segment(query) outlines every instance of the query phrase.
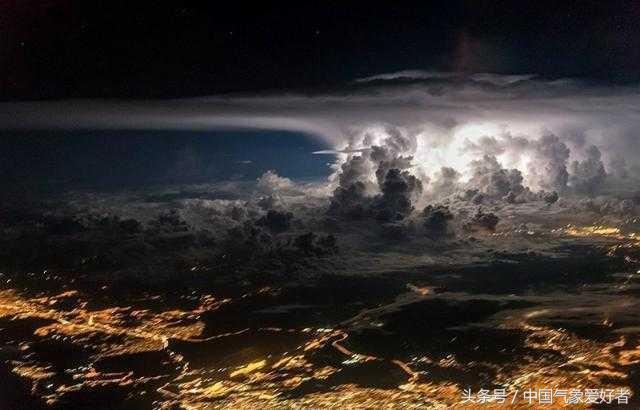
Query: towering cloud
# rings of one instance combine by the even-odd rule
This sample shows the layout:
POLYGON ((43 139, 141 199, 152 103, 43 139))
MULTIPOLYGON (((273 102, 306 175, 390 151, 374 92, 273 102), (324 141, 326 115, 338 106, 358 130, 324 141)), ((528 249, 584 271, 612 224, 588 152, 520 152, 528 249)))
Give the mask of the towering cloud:
POLYGON ((459 190, 459 182, 462 176, 462 174, 452 167, 442 167, 435 175, 431 184, 431 194, 436 198, 442 198, 453 194, 459 190))
POLYGON ((610 169, 610 173, 614 176, 620 179, 625 179, 629 177, 629 172, 627 166, 627 162, 622 154, 616 154, 609 160, 608 167, 610 169))
POLYGON ((533 143, 533 158, 528 167, 530 178, 533 184, 542 189, 549 190, 554 190, 561 193, 565 191, 569 177, 567 169, 567 162, 569 158, 570 152, 569 148, 556 135, 550 134, 546 134, 533 143))
POLYGON ((586 150, 587 158, 582 161, 573 161, 571 165, 571 176, 570 180, 571 186, 576 192, 586 194, 591 196, 597 193, 605 181, 606 175, 605 167, 601 159, 601 152, 597 147, 592 145, 586 150))
POLYGON ((473 171, 473 175, 468 184, 470 188, 476 189, 483 194, 491 198, 501 198, 508 195, 517 196, 524 192, 523 177, 520 171, 516 169, 504 169, 494 156, 484 155, 481 159, 472 161, 470 165, 473 171))
POLYGON ((257 188, 261 193, 268 194, 273 194, 285 192, 291 193, 292 192, 298 192, 293 182, 288 178, 281 177, 273 170, 267 170, 261 177, 257 179, 257 188))
POLYGON ((408 170, 412 167, 413 155, 417 148, 416 137, 408 134, 395 127, 388 127, 382 130, 377 130, 375 135, 371 132, 366 132, 352 142, 358 149, 358 154, 349 156, 341 166, 338 178, 338 186, 335 190, 331 199, 330 212, 351 215, 370 215, 382 221, 393 221, 402 220, 414 210, 412 203, 420 197, 423 191, 423 182, 408 170))
POLYGON ((449 223, 455 218, 448 207, 440 205, 435 206, 429 205, 422 212, 424 219, 423 225, 427 236, 433 239, 436 239, 452 235, 453 233, 449 223))
POLYGON ((382 194, 377 197, 374 202, 373 208, 376 218, 383 221, 394 221, 401 220, 410 215, 414 208, 412 203, 422 192, 423 187, 421 182, 418 178, 406 171, 402 171, 397 168, 392 168, 385 172, 384 180, 380 187, 382 194))
POLYGON ((342 164, 340 173, 338 177, 338 185, 333 194, 331 201, 330 212, 336 214, 343 214, 360 217, 364 215, 370 195, 374 188, 368 178, 371 172, 371 165, 365 155, 354 155, 342 164))

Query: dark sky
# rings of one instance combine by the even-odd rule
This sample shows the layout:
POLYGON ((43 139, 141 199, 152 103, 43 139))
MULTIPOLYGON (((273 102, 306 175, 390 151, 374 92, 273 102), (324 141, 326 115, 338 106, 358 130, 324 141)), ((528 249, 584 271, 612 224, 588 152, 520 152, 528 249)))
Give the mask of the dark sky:
POLYGON ((334 159, 330 155, 312 155, 312 152, 329 148, 318 140, 303 134, 279 131, 179 131, 85 130, 81 131, 44 131, 2 132, 0 139, 0 181, 4 183, 0 198, 5 194, 12 196, 24 192, 55 192, 59 190, 84 188, 109 189, 165 184, 194 183, 229 181, 253 181, 268 170, 275 170, 281 175, 298 179, 311 179, 324 178, 331 172, 325 163, 334 159))
POLYGON ((293 89, 304 90, 338 86, 354 78, 407 69, 510 73, 534 73, 552 77, 588 77, 615 81, 635 80, 640 69, 640 1, 521 1, 505 2, 493 0, 363 3, 340 1, 266 2, 262 5, 245 2, 194 1, 190 2, 168 1, 0 0, 0 100, 52 99, 86 97, 129 98, 157 98, 207 95, 227 92, 293 89))

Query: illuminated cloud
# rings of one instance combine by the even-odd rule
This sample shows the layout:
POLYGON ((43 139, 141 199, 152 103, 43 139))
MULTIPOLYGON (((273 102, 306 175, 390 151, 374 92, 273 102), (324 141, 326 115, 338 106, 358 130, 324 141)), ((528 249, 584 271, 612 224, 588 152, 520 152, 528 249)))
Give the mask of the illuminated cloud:
POLYGON ((640 119, 636 108, 640 103, 640 90, 634 86, 606 86, 565 79, 547 80, 529 75, 464 74, 418 71, 404 71, 359 79, 341 88, 321 92, 219 96, 174 100, 136 101, 107 101, 81 100, 0 104, 0 129, 193 129, 262 129, 295 131, 315 136, 333 147, 339 158, 336 169, 351 155, 361 153, 377 143, 354 145, 365 133, 374 137, 394 128, 413 137, 416 146, 412 153, 415 172, 432 177, 444 167, 451 167, 468 179, 472 176, 469 164, 483 154, 495 155, 504 168, 516 168, 523 172, 528 183, 549 189, 567 185, 561 163, 582 159, 572 155, 590 145, 598 147, 604 164, 615 166, 617 175, 639 166, 640 145, 635 142, 640 119), (559 173, 554 183, 530 176, 542 154, 538 141, 546 135, 554 135, 570 152, 569 157, 549 166, 550 171, 559 173))

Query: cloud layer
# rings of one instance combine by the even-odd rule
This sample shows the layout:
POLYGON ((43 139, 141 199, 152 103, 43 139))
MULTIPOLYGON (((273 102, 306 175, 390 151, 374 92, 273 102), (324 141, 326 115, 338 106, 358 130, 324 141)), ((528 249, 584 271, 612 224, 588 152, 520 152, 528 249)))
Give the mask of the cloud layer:
MULTIPOLYGON (((423 193, 437 196, 454 193, 462 184, 488 197, 508 196, 513 200, 529 190, 579 193, 593 196, 604 186, 606 174, 621 178, 640 175, 640 146, 637 142, 636 130, 640 124, 640 89, 635 86, 608 86, 572 80, 548 80, 529 75, 512 75, 443 73, 412 70, 374 76, 357 80, 339 89, 290 94, 234 95, 181 100, 145 101, 77 101, 9 103, 1 104, 0 129, 77 128, 166 129, 272 129, 303 132, 318 137, 333 147, 338 158, 333 179, 334 203, 359 202, 358 197, 379 195, 376 207, 403 213, 405 199, 418 197, 423 193)), ((283 182, 272 178, 264 184, 283 182)))

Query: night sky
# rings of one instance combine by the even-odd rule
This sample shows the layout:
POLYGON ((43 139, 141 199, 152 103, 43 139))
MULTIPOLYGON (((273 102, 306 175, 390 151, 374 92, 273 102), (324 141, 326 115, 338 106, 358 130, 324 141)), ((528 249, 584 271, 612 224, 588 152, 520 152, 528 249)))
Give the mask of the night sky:
POLYGON ((640 37, 636 34, 640 19, 640 3, 632 1, 546 1, 506 2, 490 0, 374 4, 370 2, 271 2, 261 5, 235 1, 233 6, 211 1, 164 2, 39 0, 7 0, 0 3, 0 100, 15 100, 82 98, 157 98, 198 96, 232 92, 258 92, 268 90, 312 90, 336 87, 356 78, 400 70, 417 69, 465 72, 532 73, 549 77, 582 77, 623 82, 637 79, 640 66, 640 37))
POLYGON ((82 131, 36 131, 4 133, 0 139, 0 180, 6 183, 2 194, 14 195, 29 191, 55 191, 72 188, 87 188, 113 190, 124 186, 135 188, 170 183, 213 183, 223 181, 243 181, 254 180, 268 170, 274 169, 283 175, 292 176, 300 180, 327 176, 329 171, 326 163, 330 157, 311 153, 328 147, 304 134, 280 131, 213 131, 205 132, 177 131, 86 130, 82 131))

